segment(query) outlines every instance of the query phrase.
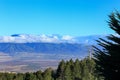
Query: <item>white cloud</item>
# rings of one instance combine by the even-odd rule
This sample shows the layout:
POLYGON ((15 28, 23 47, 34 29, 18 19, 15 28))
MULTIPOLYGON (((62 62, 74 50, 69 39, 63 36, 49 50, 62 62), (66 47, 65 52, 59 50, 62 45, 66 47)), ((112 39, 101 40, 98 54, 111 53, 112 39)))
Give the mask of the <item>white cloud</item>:
POLYGON ((59 40, 57 36, 49 36, 42 34, 44 35, 40 35, 40 41, 43 42, 58 42, 59 40))
POLYGON ((20 43, 33 42, 45 42, 54 43, 58 43, 69 42, 67 43, 72 42, 74 41, 74 38, 71 36, 67 35, 63 36, 55 35, 44 35, 46 34, 38 35, 31 35, 25 34, 21 34, 18 36, 13 36, 15 37, 11 36, 0 36, 0 42, 11 42, 20 43))
POLYGON ((7 36, 5 36, 2 38, 4 42, 14 42, 15 38, 13 37, 7 36))
POLYGON ((66 35, 62 37, 62 40, 73 40, 73 37, 68 35, 66 35))

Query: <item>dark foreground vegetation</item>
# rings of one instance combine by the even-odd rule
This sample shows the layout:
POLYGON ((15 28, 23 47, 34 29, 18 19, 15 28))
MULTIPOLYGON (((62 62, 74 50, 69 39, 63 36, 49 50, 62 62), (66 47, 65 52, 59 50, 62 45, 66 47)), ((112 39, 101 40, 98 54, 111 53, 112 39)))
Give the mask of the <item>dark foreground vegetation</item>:
POLYGON ((98 40, 98 44, 103 48, 101 49, 100 49, 96 47, 93 48, 95 48, 94 59, 94 60, 97 65, 96 64, 96 69, 99 73, 99 75, 101 75, 105 77, 105 80, 120 80, 120 13, 118 12, 114 13, 113 13, 108 17, 110 18, 108 22, 109 23, 109 27, 113 30, 115 31, 116 35, 112 35, 112 34, 108 36, 107 37, 108 40, 105 40, 100 38, 100 40, 98 40))
POLYGON ((0 80, 102 80, 103 77, 98 76, 97 73, 96 71, 95 73, 95 64, 94 60, 88 57, 89 58, 82 59, 84 60, 80 60, 76 59, 74 62, 72 59, 68 61, 66 61, 62 60, 59 64, 57 70, 53 70, 52 68, 49 68, 42 72, 43 71, 39 71, 31 73, 30 72, 24 73, 0 73, 0 80))

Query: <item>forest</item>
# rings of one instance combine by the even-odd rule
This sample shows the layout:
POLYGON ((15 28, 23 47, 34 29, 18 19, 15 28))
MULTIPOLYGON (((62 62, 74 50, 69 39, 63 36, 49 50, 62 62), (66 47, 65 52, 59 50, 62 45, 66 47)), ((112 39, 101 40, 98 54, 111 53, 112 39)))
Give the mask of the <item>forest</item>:
POLYGON ((98 76, 98 75, 95 69, 95 65, 96 65, 94 61, 94 60, 89 57, 86 58, 82 60, 76 59, 74 62, 72 59, 68 61, 66 61, 62 60, 59 64, 57 69, 55 70, 54 70, 51 68, 49 68, 44 71, 38 70, 40 71, 35 72, 19 73, 0 73, 0 80, 103 80, 103 77, 102 76, 98 76))

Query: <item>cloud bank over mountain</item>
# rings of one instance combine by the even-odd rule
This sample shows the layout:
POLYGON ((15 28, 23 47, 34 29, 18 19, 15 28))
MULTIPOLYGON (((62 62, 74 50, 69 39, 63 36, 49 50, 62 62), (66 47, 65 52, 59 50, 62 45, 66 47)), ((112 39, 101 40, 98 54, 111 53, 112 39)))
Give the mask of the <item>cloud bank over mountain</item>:
POLYGON ((65 35, 65 36, 51 35, 43 35, 45 34, 40 35, 36 35, 22 34, 13 34, 15 35, 7 36, 0 36, 0 42, 11 42, 18 43, 22 43, 31 42, 29 43, 34 42, 41 42, 54 43, 58 43, 67 42, 71 42, 71 43, 75 41, 72 39, 75 39, 71 36, 65 35))
POLYGON ((64 35, 64 36, 53 34, 55 35, 43 35, 45 34, 39 35, 21 34, 13 34, 15 35, 5 36, 0 36, 0 64, 2 65, 0 68, 0 70, 4 70, 6 69, 7 71, 24 72, 29 72, 26 70, 31 70, 35 71, 35 69, 38 70, 41 66, 42 70, 44 67, 44 69, 49 66, 55 67, 57 66, 59 61, 63 59, 65 60, 74 59, 72 60, 78 59, 82 59, 87 56, 89 55, 90 51, 92 51, 92 46, 90 45, 96 45, 96 40, 101 37, 102 38, 106 37, 104 36, 106 35, 100 36, 102 35, 83 36, 74 37, 69 35, 64 35), (22 66, 19 70, 17 69, 11 69, 11 67, 13 68, 17 66, 22 66), (35 68, 33 66, 35 65, 35 68), (27 65, 25 66, 22 65, 27 65), (7 64, 7 68, 6 66, 7 64), (37 65, 37 69, 36 67, 37 65))
POLYGON ((15 35, 5 36, 0 36, 0 43, 31 43, 35 42, 38 43, 36 42, 49 43, 87 43, 85 44, 90 43, 95 43, 95 39, 96 40, 100 37, 105 37, 100 35, 87 36, 79 37, 75 37, 68 35, 62 35, 64 36, 56 35, 47 35, 43 34, 41 35, 37 35, 23 34, 13 34, 15 35))

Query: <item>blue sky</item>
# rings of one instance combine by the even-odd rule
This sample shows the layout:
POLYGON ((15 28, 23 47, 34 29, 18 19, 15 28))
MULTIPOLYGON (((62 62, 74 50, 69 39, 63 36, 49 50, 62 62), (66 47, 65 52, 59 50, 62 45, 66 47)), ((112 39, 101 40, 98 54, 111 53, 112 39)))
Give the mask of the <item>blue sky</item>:
POLYGON ((107 23, 108 17, 108 15, 112 12, 116 10, 120 11, 120 0, 0 0, 0 35, 4 35, 19 34, 37 34, 35 35, 44 34, 48 34, 46 35, 55 34, 65 35, 78 36, 92 35, 103 34, 101 35, 106 34, 113 33, 113 31, 109 28, 107 23))

